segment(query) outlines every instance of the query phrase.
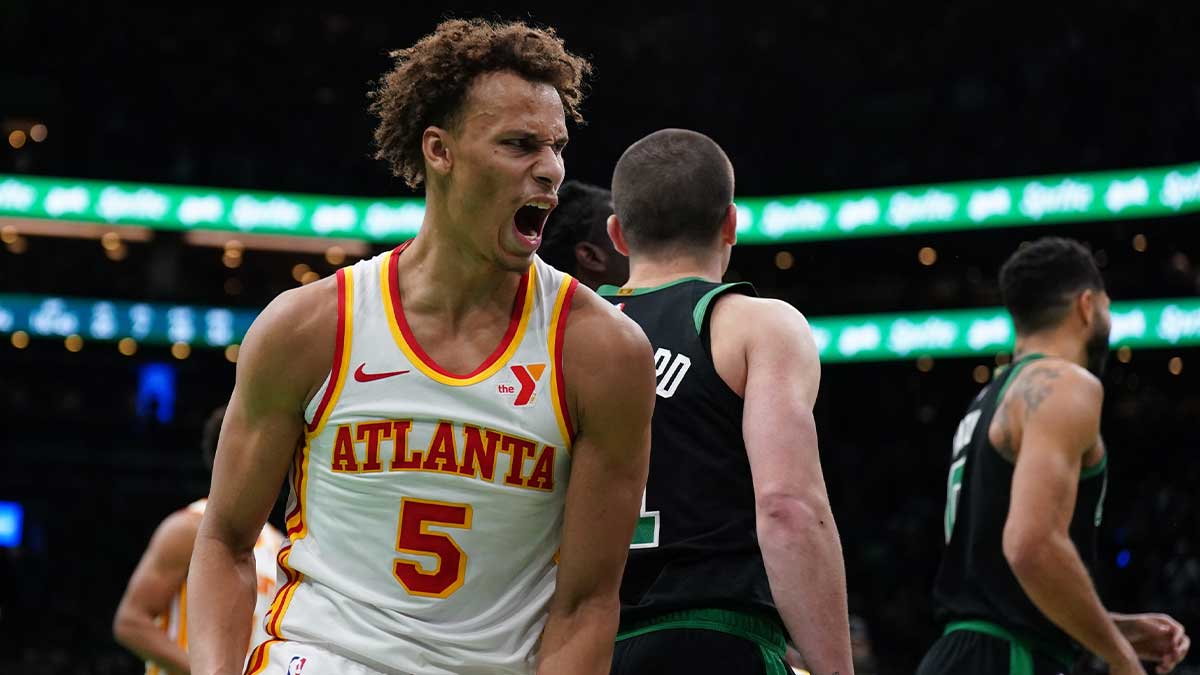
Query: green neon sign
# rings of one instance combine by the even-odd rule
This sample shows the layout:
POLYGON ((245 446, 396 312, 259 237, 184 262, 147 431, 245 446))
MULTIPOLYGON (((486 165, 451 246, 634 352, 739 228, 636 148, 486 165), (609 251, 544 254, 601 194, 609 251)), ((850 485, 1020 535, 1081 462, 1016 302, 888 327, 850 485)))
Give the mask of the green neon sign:
MULTIPOLYGON (((1044 224, 1167 216, 1200 211, 1200 164, 1132 170, 981 181, 778 197, 748 197, 739 199, 739 241, 750 244, 777 243, 939 231, 983 229, 1044 224)), ((419 230, 424 213, 424 200, 343 197, 6 175, 0 175, 0 216, 136 225, 167 230, 209 230, 358 239, 376 242, 395 242, 411 237, 419 230)))
MULTIPOLYGON (((114 341, 127 336, 148 344, 170 344, 181 342, 200 347, 221 347, 240 342, 258 312, 253 310, 26 295, 0 294, 0 333, 27 332, 31 337, 54 338, 75 334, 89 340, 114 341)), ((809 318, 821 360, 828 363, 916 359, 921 356, 952 357, 993 354, 1012 350, 1014 335, 1012 322, 1002 308, 809 318)), ((1157 348, 1200 345, 1200 299, 1184 299, 1114 302, 1112 306, 1112 330, 1110 344, 1114 347, 1157 348)))

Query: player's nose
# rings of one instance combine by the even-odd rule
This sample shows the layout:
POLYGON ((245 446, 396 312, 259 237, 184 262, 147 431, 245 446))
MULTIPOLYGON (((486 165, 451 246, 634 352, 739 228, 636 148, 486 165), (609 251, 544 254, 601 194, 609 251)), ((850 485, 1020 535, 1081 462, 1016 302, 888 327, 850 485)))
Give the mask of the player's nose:
POLYGON ((549 191, 556 192, 563 181, 565 176, 565 166, 561 154, 550 148, 544 148, 533 168, 533 176, 540 186, 549 191))

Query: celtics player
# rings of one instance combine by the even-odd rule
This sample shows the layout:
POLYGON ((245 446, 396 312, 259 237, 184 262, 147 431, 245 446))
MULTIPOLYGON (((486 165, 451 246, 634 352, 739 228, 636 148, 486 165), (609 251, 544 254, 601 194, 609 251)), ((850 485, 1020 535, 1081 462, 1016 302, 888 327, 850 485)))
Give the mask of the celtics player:
POLYGON ((1110 323, 1109 302, 1101 275, 1089 251, 1073 240, 1045 237, 1016 251, 1000 270, 1000 289, 1017 331, 1014 359, 975 399, 955 433, 944 523, 947 548, 935 585, 934 600, 945 631, 920 664, 919 675, 960 673, 1028 675, 1069 672, 1081 646, 1107 660, 1112 674, 1144 673, 1139 659, 1157 663, 1157 673, 1168 673, 1186 655, 1190 642, 1179 623, 1162 614, 1118 615, 1106 611, 1090 581, 1108 477, 1107 453, 1099 432, 1103 390, 1099 379, 1107 356, 1110 323))
POLYGON ((649 135, 627 149, 616 166, 613 181, 614 213, 607 228, 617 250, 631 259, 629 281, 622 287, 602 286, 599 291, 642 327, 656 352, 657 400, 653 417, 650 471, 642 509, 620 590, 622 612, 612 672, 622 674, 787 673, 783 652, 789 635, 815 675, 852 673, 844 568, 839 538, 822 476, 812 409, 819 386, 819 363, 811 331, 804 317, 786 302, 757 298, 749 284, 721 284, 736 237, 733 169, 723 150, 706 135, 670 128, 649 135))

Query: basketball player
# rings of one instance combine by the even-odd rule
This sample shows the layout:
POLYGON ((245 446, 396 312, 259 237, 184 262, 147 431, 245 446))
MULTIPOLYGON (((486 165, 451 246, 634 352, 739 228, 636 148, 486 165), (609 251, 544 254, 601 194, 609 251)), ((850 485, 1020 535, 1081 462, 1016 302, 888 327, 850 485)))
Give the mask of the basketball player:
POLYGON ((1070 672, 1081 645, 1108 662, 1112 674, 1144 673, 1138 658, 1157 663, 1156 673, 1168 673, 1186 655, 1190 642, 1179 623, 1162 614, 1119 615, 1106 612, 1091 581, 1108 477, 1107 451, 1099 433, 1103 391, 1100 378, 1108 352, 1110 322, 1109 297, 1091 252, 1073 240, 1045 237, 1016 251, 1000 269, 999 286, 1017 332, 1013 364, 999 372, 972 402, 954 437, 944 524, 947 548, 933 589, 936 611, 946 630, 920 664, 919 675, 960 673, 1037 675, 1070 672))
POLYGON ((289 540, 278 557, 284 579, 264 624, 269 637, 251 653, 249 673, 530 674, 607 673, 618 620, 620 578, 646 474, 654 383, 650 347, 637 326, 574 280, 534 256, 562 179, 567 116, 578 122, 582 80, 590 64, 567 52, 554 32, 516 23, 452 20, 401 52, 374 95, 379 154, 410 186, 425 185, 426 211, 420 234, 410 243, 276 298, 256 321, 244 341, 210 497, 190 575, 194 669, 206 675, 241 672, 233 647, 247 640, 245 628, 228 620, 249 606, 249 546, 290 466, 289 540))
POLYGON ((852 674, 844 564, 821 470, 812 408, 819 388, 819 363, 811 331, 803 316, 783 301, 756 298, 749 284, 721 284, 736 237, 733 169, 723 150, 706 135, 669 128, 649 135, 628 148, 617 163, 612 183, 615 209, 607 228, 617 250, 630 258, 630 278, 624 287, 601 287, 600 292, 642 327, 655 350, 658 398, 653 418, 651 465, 640 518, 621 587, 622 615, 612 673, 619 674, 785 673, 785 639, 790 635, 814 675, 852 674))
MULTIPOLYGON (((114 637, 121 644, 146 660, 146 675, 190 673, 187 651, 188 639, 186 612, 188 598, 185 582, 199 524, 207 502, 202 498, 165 519, 158 527, 130 580, 116 612, 113 624, 114 637)), ((252 617, 247 616, 246 626, 259 625, 275 590, 275 556, 282 542, 282 534, 269 524, 264 524, 253 547, 257 597, 252 617)), ((204 426, 201 447, 203 460, 211 473, 222 418, 226 409, 223 405, 212 413, 204 426)))
POLYGON ((612 196, 610 191, 593 185, 571 180, 564 183, 558 193, 559 203, 548 219, 543 240, 538 255, 551 266, 575 277, 585 286, 594 289, 607 284, 622 284, 628 277, 628 260, 614 249, 606 230, 607 217, 613 213, 612 196))

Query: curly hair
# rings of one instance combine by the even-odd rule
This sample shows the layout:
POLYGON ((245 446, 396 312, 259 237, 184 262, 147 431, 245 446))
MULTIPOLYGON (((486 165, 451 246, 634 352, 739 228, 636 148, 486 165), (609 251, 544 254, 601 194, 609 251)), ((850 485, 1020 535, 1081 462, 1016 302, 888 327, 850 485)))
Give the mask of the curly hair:
POLYGON ((478 75, 499 71, 512 71, 528 80, 553 85, 559 94, 567 117, 576 123, 584 122, 579 107, 585 94, 585 80, 593 68, 587 60, 568 52, 552 28, 535 28, 521 22, 497 23, 479 19, 442 21, 435 30, 411 47, 391 52, 395 65, 369 95, 372 100, 370 111, 381 119, 374 135, 377 149, 374 157, 388 162, 393 173, 414 189, 424 181, 424 161, 421 144, 424 131, 428 126, 452 126, 460 112, 469 87, 478 75))

